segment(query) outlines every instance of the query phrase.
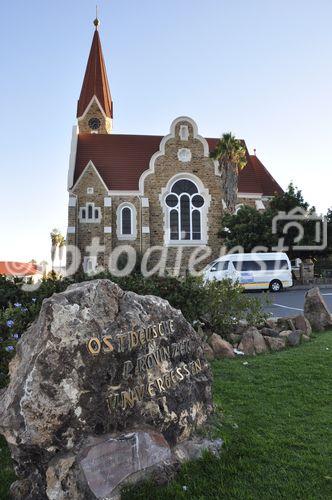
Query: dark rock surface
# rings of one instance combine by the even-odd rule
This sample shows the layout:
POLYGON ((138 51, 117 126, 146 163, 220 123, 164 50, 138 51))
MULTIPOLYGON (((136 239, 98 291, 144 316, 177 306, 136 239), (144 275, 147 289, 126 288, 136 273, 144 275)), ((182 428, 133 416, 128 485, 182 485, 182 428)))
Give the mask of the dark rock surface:
POLYGON ((125 292, 108 280, 96 280, 70 286, 67 290, 44 301, 38 320, 28 329, 18 344, 17 353, 10 366, 10 385, 0 394, 0 431, 6 438, 16 465, 16 473, 25 482, 12 487, 30 492, 21 498, 36 500, 46 498, 56 499, 69 498, 81 499, 98 498, 90 488, 83 456, 89 457, 92 441, 110 435, 114 438, 141 430, 160 432, 162 440, 171 448, 191 437, 196 428, 204 424, 212 410, 211 385, 211 373, 203 353, 201 339, 179 311, 171 307, 167 301, 151 296, 140 296, 130 292, 125 292))

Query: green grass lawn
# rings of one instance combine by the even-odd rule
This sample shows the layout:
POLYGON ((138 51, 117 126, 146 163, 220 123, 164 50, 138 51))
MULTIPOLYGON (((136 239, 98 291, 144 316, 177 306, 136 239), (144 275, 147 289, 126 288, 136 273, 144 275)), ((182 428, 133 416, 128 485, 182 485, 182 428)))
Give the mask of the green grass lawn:
MULTIPOLYGON (((332 499, 332 332, 320 334, 313 341, 298 348, 252 358, 219 361, 213 363, 214 379, 214 400, 223 413, 217 420, 218 432, 225 442, 220 459, 207 456, 195 463, 190 463, 183 467, 176 480, 165 487, 158 487, 148 483, 125 494, 125 499, 204 499, 208 498, 223 499, 263 500, 272 499, 332 499)), ((0 499, 7 498, 8 485, 13 478, 9 465, 9 456, 2 440, 1 442, 0 469, 0 499)))

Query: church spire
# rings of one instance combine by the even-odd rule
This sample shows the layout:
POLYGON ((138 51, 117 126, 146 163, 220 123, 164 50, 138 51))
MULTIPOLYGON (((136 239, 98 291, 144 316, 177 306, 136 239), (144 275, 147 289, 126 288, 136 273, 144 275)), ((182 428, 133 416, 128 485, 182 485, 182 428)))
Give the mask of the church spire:
POLYGON ((95 29, 91 48, 82 87, 78 102, 77 113, 78 118, 82 117, 91 103, 93 97, 97 98, 99 105, 108 119, 113 119, 113 105, 108 80, 98 29, 100 22, 97 16, 94 21, 95 29))

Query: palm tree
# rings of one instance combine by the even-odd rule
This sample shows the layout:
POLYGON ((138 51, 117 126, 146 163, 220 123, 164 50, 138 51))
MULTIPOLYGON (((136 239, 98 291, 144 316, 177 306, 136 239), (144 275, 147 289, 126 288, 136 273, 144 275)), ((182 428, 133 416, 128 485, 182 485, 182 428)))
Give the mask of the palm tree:
POLYGON ((61 235, 58 229, 54 228, 50 234, 51 240, 51 253, 52 269, 52 273, 54 269, 54 263, 57 247, 58 247, 59 239, 61 235))
POLYGON ((216 146, 215 150, 210 155, 211 157, 219 162, 221 172, 223 195, 226 206, 226 210, 230 213, 235 212, 238 190, 238 173, 247 165, 246 155, 246 151, 240 140, 236 139, 234 135, 230 132, 222 135, 216 146))
POLYGON ((60 269, 61 271, 63 255, 65 246, 66 245, 66 241, 63 235, 61 234, 59 234, 58 243, 59 255, 60 269))

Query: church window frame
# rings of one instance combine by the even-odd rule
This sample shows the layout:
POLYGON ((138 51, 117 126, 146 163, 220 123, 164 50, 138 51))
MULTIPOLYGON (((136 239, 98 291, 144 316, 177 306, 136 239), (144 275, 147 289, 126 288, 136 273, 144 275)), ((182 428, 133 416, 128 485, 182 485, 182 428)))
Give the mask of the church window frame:
POLYGON ((79 221, 82 223, 100 223, 102 218, 101 209, 100 207, 95 206, 95 203, 89 202, 88 201, 85 205, 80 208, 79 213, 79 221))
POLYGON ((211 197, 208 191, 203 185, 199 178, 193 175, 185 174, 179 174, 170 180, 167 187, 162 190, 161 199, 164 212, 164 243, 168 246, 175 246, 182 245, 189 246, 206 245, 208 240, 207 229, 207 218, 211 197))
POLYGON ((128 202, 123 202, 118 206, 117 211, 117 236, 118 240, 135 240, 137 237, 137 212, 135 207, 132 203, 128 202), (130 217, 128 220, 128 216, 130 217))

